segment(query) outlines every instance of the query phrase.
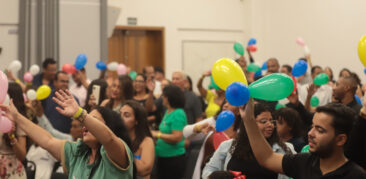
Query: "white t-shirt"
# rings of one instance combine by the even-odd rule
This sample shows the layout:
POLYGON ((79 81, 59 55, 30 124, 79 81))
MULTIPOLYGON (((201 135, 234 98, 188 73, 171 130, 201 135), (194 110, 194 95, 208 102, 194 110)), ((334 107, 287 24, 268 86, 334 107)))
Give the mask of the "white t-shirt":
MULTIPOLYGON (((327 84, 325 84, 318 88, 318 89, 314 94, 314 96, 318 97, 319 101, 319 106, 321 106, 330 103, 332 100, 332 87, 327 84)), ((298 91, 299 97, 300 102, 304 105, 307 97, 308 92, 307 92, 310 85, 311 84, 307 84, 302 86, 301 86, 298 91)))
MULTIPOLYGON (((83 85, 77 86, 77 84, 75 83, 70 86, 70 92, 75 96, 78 98, 80 106, 85 106, 87 94, 87 90, 83 85)), ((90 80, 87 80, 87 83, 90 83, 90 80)))
POLYGON ((54 165, 57 161, 49 152, 38 146, 32 145, 29 150, 26 156, 27 160, 32 161, 36 164, 36 171, 35 178, 40 179, 49 179, 51 176, 54 166, 54 165))

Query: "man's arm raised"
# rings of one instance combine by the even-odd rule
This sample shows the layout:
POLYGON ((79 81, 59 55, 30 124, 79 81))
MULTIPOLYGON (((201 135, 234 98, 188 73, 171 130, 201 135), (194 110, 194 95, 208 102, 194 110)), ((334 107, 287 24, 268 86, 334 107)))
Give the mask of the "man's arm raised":
POLYGON ((244 124, 250 143, 251 147, 256 159, 260 165, 268 169, 277 173, 284 173, 282 167, 282 162, 283 156, 284 155, 273 152, 272 148, 266 140, 265 138, 259 130, 254 116, 254 106, 253 99, 250 99, 244 110, 244 107, 240 108, 240 114, 244 122, 244 124))

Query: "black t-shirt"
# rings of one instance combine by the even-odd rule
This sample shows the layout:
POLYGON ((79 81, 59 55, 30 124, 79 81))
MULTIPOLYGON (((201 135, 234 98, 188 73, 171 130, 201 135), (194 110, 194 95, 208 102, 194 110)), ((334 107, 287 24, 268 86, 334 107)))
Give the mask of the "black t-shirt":
POLYGON ((282 161, 282 166, 283 170, 286 175, 295 179, 316 179, 320 178, 325 179, 343 178, 356 179, 366 179, 366 173, 358 165, 351 161, 346 162, 346 163, 334 171, 323 175, 320 169, 319 157, 316 156, 309 153, 300 153, 302 154, 290 155, 285 155, 282 161))

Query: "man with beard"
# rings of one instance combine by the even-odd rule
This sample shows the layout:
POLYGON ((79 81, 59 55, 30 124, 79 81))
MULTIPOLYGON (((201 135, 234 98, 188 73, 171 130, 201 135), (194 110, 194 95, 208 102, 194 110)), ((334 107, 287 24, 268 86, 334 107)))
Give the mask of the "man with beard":
POLYGON ((342 77, 337 81, 335 86, 333 89, 333 96, 336 101, 345 105, 346 105, 351 108, 357 113, 359 113, 362 106, 357 102, 355 98, 355 94, 357 89, 357 84, 356 80, 352 77, 342 77))
POLYGON ((256 124, 253 113, 254 109, 252 101, 250 101, 245 110, 241 109, 240 112, 243 119, 251 146, 258 163, 264 167, 277 173, 283 173, 288 176, 294 178, 301 178, 305 179, 314 178, 366 178, 366 174, 360 166, 349 160, 345 157, 343 148, 347 140, 353 125, 353 120, 355 117, 353 110, 341 104, 332 103, 317 108, 313 120, 313 124, 311 129, 308 133, 309 147, 310 153, 303 153, 294 155, 290 154, 283 155, 273 152, 272 149, 259 130, 256 124))

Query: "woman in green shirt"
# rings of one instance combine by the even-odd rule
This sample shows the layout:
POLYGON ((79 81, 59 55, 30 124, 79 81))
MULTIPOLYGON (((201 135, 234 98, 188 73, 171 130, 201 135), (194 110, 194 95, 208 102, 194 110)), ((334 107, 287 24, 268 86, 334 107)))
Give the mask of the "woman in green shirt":
POLYGON ((53 99, 60 107, 56 107, 57 111, 62 114, 73 118, 80 121, 84 125, 83 132, 83 139, 76 142, 68 142, 57 139, 53 137, 46 131, 40 127, 34 124, 19 113, 11 101, 9 106, 4 105, 0 105, 0 109, 6 112, 6 116, 17 124, 32 140, 52 154, 57 160, 61 160, 65 172, 69 174, 69 178, 133 178, 133 155, 129 148, 125 142, 129 142, 129 137, 122 132, 124 127, 118 114, 114 113, 110 110, 103 108, 92 110, 89 114, 78 105, 74 98, 68 90, 64 91, 60 90, 53 99))
POLYGON ((187 123, 186 115, 183 109, 184 108, 185 100, 183 91, 178 87, 174 85, 169 85, 164 88, 162 96, 163 100, 163 104, 167 109, 163 118, 159 126, 159 131, 152 131, 154 138, 157 138, 155 149, 157 157, 157 173, 159 179, 172 178, 181 178, 184 176, 185 162, 185 153, 183 131, 182 133, 184 127, 187 123))

